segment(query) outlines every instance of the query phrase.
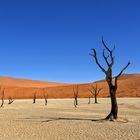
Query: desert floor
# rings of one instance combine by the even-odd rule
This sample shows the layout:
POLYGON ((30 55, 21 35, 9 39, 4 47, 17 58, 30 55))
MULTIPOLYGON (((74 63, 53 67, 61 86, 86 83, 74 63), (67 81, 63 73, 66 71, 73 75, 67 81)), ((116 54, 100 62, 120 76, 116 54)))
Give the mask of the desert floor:
POLYGON ((104 121, 98 120, 100 121, 90 121, 93 119, 101 119, 105 117, 109 113, 110 109, 110 99, 108 98, 105 99, 101 98, 98 100, 99 104, 94 104, 94 100, 91 98, 91 104, 88 104, 88 99, 79 99, 79 105, 76 109, 73 105, 73 99, 48 99, 48 106, 44 106, 44 100, 37 100, 36 104, 32 104, 32 100, 15 100, 13 104, 8 105, 8 101, 5 101, 4 107, 0 109, 0 140, 140 140, 140 98, 118 98, 119 110, 119 117, 118 121, 114 122, 104 121))

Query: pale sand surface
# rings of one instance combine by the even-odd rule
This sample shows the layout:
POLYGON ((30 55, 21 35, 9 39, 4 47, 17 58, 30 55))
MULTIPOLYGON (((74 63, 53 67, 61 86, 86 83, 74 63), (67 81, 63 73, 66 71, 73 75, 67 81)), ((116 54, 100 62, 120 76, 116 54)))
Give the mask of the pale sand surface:
POLYGON ((48 99, 48 106, 44 106, 44 100, 37 100, 37 104, 32 104, 32 100, 16 100, 12 105, 8 105, 6 100, 4 107, 0 109, 0 140, 140 140, 140 98, 118 98, 119 110, 119 121, 115 122, 99 121, 91 121, 91 119, 100 119, 105 117, 109 113, 110 109, 110 99, 108 98, 104 99, 102 98, 98 100, 100 104, 94 104, 93 98, 91 105, 87 104, 88 99, 79 99, 79 106, 76 108, 74 108, 73 103, 73 99, 48 99), (65 118, 63 119, 57 119, 59 118, 65 118))

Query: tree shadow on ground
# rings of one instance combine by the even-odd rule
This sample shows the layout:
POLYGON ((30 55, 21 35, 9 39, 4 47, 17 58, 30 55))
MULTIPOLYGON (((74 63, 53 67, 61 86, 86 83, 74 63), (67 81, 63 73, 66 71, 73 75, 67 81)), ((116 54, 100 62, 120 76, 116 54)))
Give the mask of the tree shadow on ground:
MULTIPOLYGON (((47 123, 51 122, 64 120, 67 121, 85 121, 96 122, 100 123, 109 122, 107 121, 112 122, 123 123, 127 123, 131 121, 129 121, 125 118, 126 119, 122 118, 115 120, 107 120, 104 118, 97 119, 83 118, 73 118, 69 117, 71 118, 63 117, 50 117, 48 118, 41 116, 38 118, 39 117, 35 118, 34 117, 32 118, 24 118, 20 119, 21 122, 21 120, 24 121, 22 120, 26 121, 39 122, 43 123, 47 123)), ((17 120, 19 121, 19 119, 17 120)))
POLYGON ((122 119, 112 120, 107 120, 104 118, 96 119, 92 119, 78 118, 64 118, 58 117, 60 118, 49 118, 46 120, 40 122, 44 123, 56 121, 62 120, 71 121, 85 121, 98 122, 100 123, 109 122, 107 121, 112 122, 122 123, 126 123, 130 122, 126 119, 124 119, 120 118, 122 119))
POLYGON ((61 120, 72 121, 87 121, 98 122, 102 122, 106 120, 104 119, 91 119, 77 118, 64 118, 58 117, 60 118, 48 118, 48 120, 42 121, 41 120, 42 123, 47 122, 57 121, 61 120))

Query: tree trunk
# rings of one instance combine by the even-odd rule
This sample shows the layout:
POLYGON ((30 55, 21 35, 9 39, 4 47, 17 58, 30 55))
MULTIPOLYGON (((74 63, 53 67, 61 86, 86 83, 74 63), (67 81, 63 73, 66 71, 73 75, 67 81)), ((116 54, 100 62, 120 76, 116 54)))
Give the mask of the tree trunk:
POLYGON ((2 102, 0 107, 3 107, 4 103, 4 91, 3 89, 2 97, 1 98, 2 102))
POLYGON ((75 99, 76 103, 76 105, 78 105, 78 101, 76 97, 76 101, 75 99))
POLYGON ((77 107, 76 103, 76 99, 74 99, 74 106, 77 107))
POLYGON ((95 104, 99 103, 97 101, 97 95, 95 95, 95 104))
POLYGON ((46 107, 48 102, 46 98, 45 100, 45 105, 46 107))
POLYGON ((34 94, 33 97, 33 104, 37 103, 36 102, 36 94, 34 94))
POLYGON ((106 120, 114 120, 115 118, 115 121, 118 117, 118 108, 116 96, 116 92, 117 88, 116 90, 115 86, 110 86, 110 90, 111 102, 111 111, 107 117, 106 116, 106 120))
POLYGON ((2 97, 2 102, 0 107, 3 107, 4 103, 4 99, 2 97))
POLYGON ((77 107, 78 103, 78 101, 76 97, 74 101, 74 106, 77 107))
POLYGON ((34 97, 33 102, 34 105, 36 103, 36 99, 34 97))
POLYGON ((90 98, 89 96, 89 100, 88 104, 90 104, 90 98))

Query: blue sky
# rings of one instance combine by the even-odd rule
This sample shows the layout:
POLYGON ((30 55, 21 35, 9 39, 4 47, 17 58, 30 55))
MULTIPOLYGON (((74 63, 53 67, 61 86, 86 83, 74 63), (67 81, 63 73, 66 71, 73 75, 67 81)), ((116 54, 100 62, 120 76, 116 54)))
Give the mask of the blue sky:
POLYGON ((89 54, 91 52, 90 48, 94 48, 97 50, 100 62, 104 64, 101 56, 102 50, 101 37, 104 36, 105 41, 108 46, 113 47, 114 43, 116 45, 115 56, 114 74, 117 74, 124 65, 130 60, 132 64, 125 72, 128 73, 140 73, 139 59, 140 45, 140 0, 65 0, 13 0, 1 0, 0 3, 0 69, 0 75, 24 78, 43 80, 72 83, 89 82, 104 78, 104 75, 96 65, 95 62, 89 54))

